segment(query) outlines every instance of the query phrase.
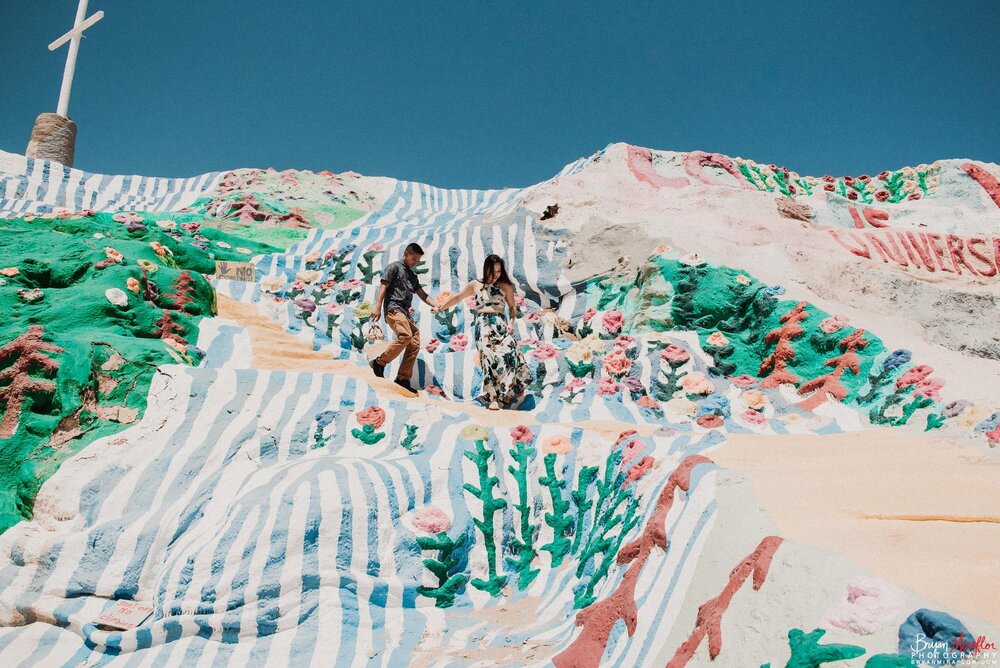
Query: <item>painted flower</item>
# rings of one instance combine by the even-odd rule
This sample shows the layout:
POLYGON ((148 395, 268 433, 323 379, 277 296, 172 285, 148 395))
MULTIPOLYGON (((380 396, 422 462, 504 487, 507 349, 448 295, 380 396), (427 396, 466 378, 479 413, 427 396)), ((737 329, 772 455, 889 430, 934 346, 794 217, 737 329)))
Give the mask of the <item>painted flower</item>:
POLYGON ((368 319, 372 314, 374 310, 374 306, 368 301, 362 301, 354 310, 355 316, 360 320, 368 319))
POLYGON ((848 324, 848 320, 845 316, 839 315, 833 315, 820 322, 819 326, 822 331, 827 334, 832 334, 844 328, 848 324))
POLYGON ((823 187, 825 191, 830 192, 834 192, 835 190, 835 185, 832 183, 825 183, 823 187))
POLYGON ((216 241, 216 246, 220 248, 225 249, 227 250, 232 248, 233 247, 229 244, 223 241, 216 241))
POLYGON ((941 411, 941 415, 947 418, 953 418, 962 413, 965 409, 971 405, 969 401, 962 399, 949 402, 941 411))
POLYGON ((316 305, 311 299, 303 298, 300 298, 293 300, 294 305, 306 313, 309 314, 313 313, 316 309, 316 305))
POLYGON ((751 279, 747 275, 739 274, 735 280, 739 283, 743 285, 748 285, 751 283, 751 279))
POLYGON ((766 416, 762 413, 752 409, 748 409, 741 414, 741 418, 746 422, 755 425, 761 425, 767 422, 766 416))
POLYGON ((540 316, 535 312, 530 312, 525 315, 525 320, 529 323, 534 324, 540 322, 540 316))
POLYGON ((741 394, 741 399, 749 408, 756 411, 765 408, 768 403, 766 396, 758 390, 750 390, 741 394))
POLYGON ((510 430, 510 434, 514 443, 521 442, 526 444, 530 444, 534 440, 535 436, 531 429, 524 425, 518 425, 510 430))
POLYGON ((444 390, 440 387, 436 385, 432 384, 424 388, 427 393, 428 394, 433 396, 444 397, 446 396, 444 390))
POLYGON ((602 320, 603 328, 610 334, 615 334, 620 330, 624 323, 624 317, 620 310, 612 310, 604 313, 602 320))
POLYGON ((721 347, 727 345, 729 341, 721 332, 717 331, 711 335, 707 338, 707 342, 710 346, 717 347, 721 347))
POLYGON ((169 219, 165 219, 156 221, 156 225, 163 230, 168 231, 176 229, 177 225, 175 221, 169 219))
POLYGON ((323 257, 324 262, 329 262, 335 256, 336 252, 332 249, 330 249, 325 252, 322 257, 323 257))
POLYGON ((617 348, 603 358, 603 368, 611 375, 615 377, 620 377, 629 371, 632 365, 631 361, 627 356, 624 350, 617 348))
POLYGON ((366 252, 370 252, 375 251, 375 252, 384 250, 383 245, 379 242, 373 242, 366 250, 366 252))
POLYGON ((105 247, 104 249, 106 256, 107 261, 113 263, 120 263, 124 260, 122 254, 115 249, 110 247, 105 247))
POLYGON ((888 179, 891 175, 889 171, 888 170, 880 172, 877 176, 877 178, 884 181, 888 179))
POLYGON ((143 259, 137 260, 137 265, 148 273, 153 273, 157 271, 158 267, 155 263, 149 260, 143 259))
POLYGON ((599 382, 598 389, 598 394, 601 396, 611 396, 616 395, 619 391, 618 383, 612 377, 602 377, 599 382))
POLYGON ((531 354, 540 361, 545 361, 557 357, 558 352, 555 347, 548 343, 544 343, 534 349, 531 354))
POLYGON ((543 443, 542 450, 543 454, 552 454, 565 455, 572 451, 572 444, 570 438, 564 435, 558 435, 547 438, 543 443))
POLYGON ((680 415, 693 416, 697 410, 697 404, 684 397, 679 397, 668 400, 665 404, 668 409, 680 415))
POLYGON ((477 441, 484 441, 488 439, 489 435, 487 430, 483 427, 477 424, 467 424, 460 432, 460 437, 468 440, 477 441))
POLYGON ((432 353, 436 351, 440 345, 440 341, 436 338, 432 338, 425 346, 425 350, 430 353, 432 353))
POLYGON ((280 276, 268 276, 261 279, 259 283, 261 291, 269 293, 276 293, 280 291, 284 285, 284 279, 280 276))
POLYGON ((928 399, 936 400, 940 399, 939 392, 945 384, 943 379, 929 377, 918 382, 914 385, 913 394, 918 397, 924 397, 928 399))
POLYGON ((848 199, 853 201, 858 199, 858 195, 857 191, 853 190, 849 190, 847 194, 848 199))
POLYGON ((680 384, 686 393, 695 394, 708 395, 713 391, 714 387, 710 380, 705 376, 703 372, 696 371, 685 375, 680 381, 680 384))
POLYGON ((119 223, 126 224, 126 225, 136 223, 141 224, 143 221, 143 217, 137 213, 127 212, 120 212, 122 213, 117 213, 112 216, 112 220, 119 223))
POLYGON ((574 377, 566 383, 565 390, 570 393, 576 392, 583 389, 586 385, 586 381, 582 378, 578 378, 574 377))
POLYGON ((661 351, 660 356, 662 360, 667 362, 671 366, 678 366, 687 362, 690 360, 690 355, 686 349, 675 344, 670 344, 661 351))
POLYGON ((334 303, 330 303, 325 306, 325 311, 328 316, 333 316, 338 314, 343 311, 343 306, 339 304, 334 303))
POLYGON ((747 374, 743 374, 735 377, 730 377, 731 382, 738 387, 744 388, 751 387, 757 384, 757 379, 747 374))
POLYGON ((385 421, 386 415, 385 410, 375 404, 366 408, 356 413, 356 419, 361 426, 370 425, 377 429, 381 427, 385 421))
POLYGON ((356 278, 351 278, 343 283, 341 287, 345 291, 349 291, 354 290, 361 287, 362 285, 361 281, 356 278))
POLYGON ((622 386, 631 392, 640 393, 645 389, 640 378, 633 376, 626 376, 620 380, 622 386))
POLYGON ((633 347, 636 343, 636 339, 629 335, 625 334, 621 334, 615 338, 613 345, 619 348, 626 349, 633 347))
POLYGON ((322 276, 322 272, 315 270, 302 270, 296 273, 296 280, 306 284, 311 284, 319 281, 322 276))
POLYGON ((883 362, 882 369, 888 371, 910 362, 912 356, 910 351, 905 349, 897 349, 890 353, 883 362))
POLYGON ((128 298, 125 292, 117 288, 110 288, 105 291, 105 295, 108 301, 112 304, 121 307, 127 306, 128 302, 128 298))
POLYGON ((697 424, 702 427, 708 429, 712 429, 722 427, 724 424, 724 420, 719 416, 713 413, 709 413, 701 416, 696 421, 697 424))
POLYGON ((126 288, 130 291, 134 293, 138 293, 140 289, 140 284, 138 280, 133 277, 129 277, 126 281, 126 288))
POLYGON ((890 196, 889 192, 883 189, 879 189, 874 193, 875 199, 879 202, 883 202, 887 200, 890 196))
POLYGON ((452 521, 438 506, 428 505, 414 512, 411 517, 411 521, 414 527, 421 531, 431 534, 437 534, 441 532, 448 531, 452 525, 452 521))
POLYGON ((933 367, 926 365, 919 365, 911 368, 901 375, 896 384, 897 389, 913 385, 925 379, 934 371, 933 367))
POLYGON ((192 234, 200 230, 201 224, 197 222, 187 222, 181 224, 181 228, 186 231, 192 234))
POLYGON ((660 409, 660 405, 658 402, 647 395, 643 395, 637 400, 636 404, 641 407, 648 408, 652 410, 656 410, 660 409))
POLYGON ((918 200, 922 198, 922 193, 918 191, 912 193, 908 196, 908 200, 918 200))
POLYGON ((586 311, 582 317, 583 322, 589 322, 597 313, 596 309, 589 307, 586 311))
POLYGON ((664 254, 670 251, 671 247, 668 245, 659 245, 654 251, 655 254, 660 255, 664 254))
POLYGON ((449 342, 449 346, 452 350, 457 352, 464 351, 468 345, 467 335, 461 332, 452 336, 449 342))
POLYGON ((164 258, 168 255, 172 255, 172 251, 168 248, 159 242, 154 241, 149 244, 152 249, 157 256, 164 258))

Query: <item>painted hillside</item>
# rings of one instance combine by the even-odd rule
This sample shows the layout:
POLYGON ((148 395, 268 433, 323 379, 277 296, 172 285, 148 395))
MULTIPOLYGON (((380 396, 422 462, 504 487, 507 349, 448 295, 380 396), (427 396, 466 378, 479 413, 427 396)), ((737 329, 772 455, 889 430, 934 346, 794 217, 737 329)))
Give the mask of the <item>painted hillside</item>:
POLYGON ((452 190, 348 172, 242 169, 184 179, 97 175, 0 152, 0 656, 27 665, 247 665, 866 666, 999 665, 1000 601, 995 585, 1000 524, 1000 167, 958 159, 852 177, 804 177, 784 167, 702 152, 680 153, 613 144, 539 184, 513 190, 452 190), (471 323, 474 302, 437 314, 415 299, 421 344, 412 394, 373 376, 362 355, 380 273, 413 240, 427 251, 416 271, 431 295, 457 294, 493 251, 506 258, 517 288, 517 338, 533 372, 529 398, 516 410, 488 411, 478 402, 482 376, 471 323), (121 600, 150 607, 149 619, 126 631, 98 623, 121 600))

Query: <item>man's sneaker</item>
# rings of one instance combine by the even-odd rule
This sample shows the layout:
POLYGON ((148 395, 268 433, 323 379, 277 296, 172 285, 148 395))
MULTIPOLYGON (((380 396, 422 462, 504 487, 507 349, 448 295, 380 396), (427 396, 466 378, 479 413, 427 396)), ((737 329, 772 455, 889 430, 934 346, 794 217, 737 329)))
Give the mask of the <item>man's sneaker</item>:
POLYGON ((370 365, 375 375, 380 378, 384 378, 384 374, 385 366, 381 364, 375 359, 370 362, 370 365))
POLYGON ((399 380, 401 379, 397 379, 393 382, 408 392, 412 393, 417 394, 418 392, 410 386, 409 381, 399 380))

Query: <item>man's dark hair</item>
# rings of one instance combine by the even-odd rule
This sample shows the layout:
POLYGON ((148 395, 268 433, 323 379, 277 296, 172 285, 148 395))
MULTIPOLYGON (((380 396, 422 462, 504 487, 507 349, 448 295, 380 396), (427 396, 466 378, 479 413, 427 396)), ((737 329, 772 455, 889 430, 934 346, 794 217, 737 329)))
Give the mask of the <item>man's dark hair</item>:
POLYGON ((405 252, 413 254, 421 255, 425 254, 422 248, 419 244, 415 243, 411 243, 405 248, 405 252))

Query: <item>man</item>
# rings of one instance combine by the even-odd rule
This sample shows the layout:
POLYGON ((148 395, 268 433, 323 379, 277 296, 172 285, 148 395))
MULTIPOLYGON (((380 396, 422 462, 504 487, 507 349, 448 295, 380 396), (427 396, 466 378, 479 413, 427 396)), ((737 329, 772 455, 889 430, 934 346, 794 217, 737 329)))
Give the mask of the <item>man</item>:
POLYGON ((396 338, 382 355, 371 362, 371 366, 376 376, 384 377, 384 368, 402 353, 403 358, 394 382, 412 393, 410 382, 420 345, 419 329, 409 315, 413 293, 417 294, 424 302, 436 308, 438 303, 427 295, 413 270, 423 255, 423 250, 417 243, 410 243, 405 249, 402 260, 390 263, 382 272, 380 288, 377 295, 372 320, 377 323, 382 316, 383 306, 387 324, 396 333, 396 338))

